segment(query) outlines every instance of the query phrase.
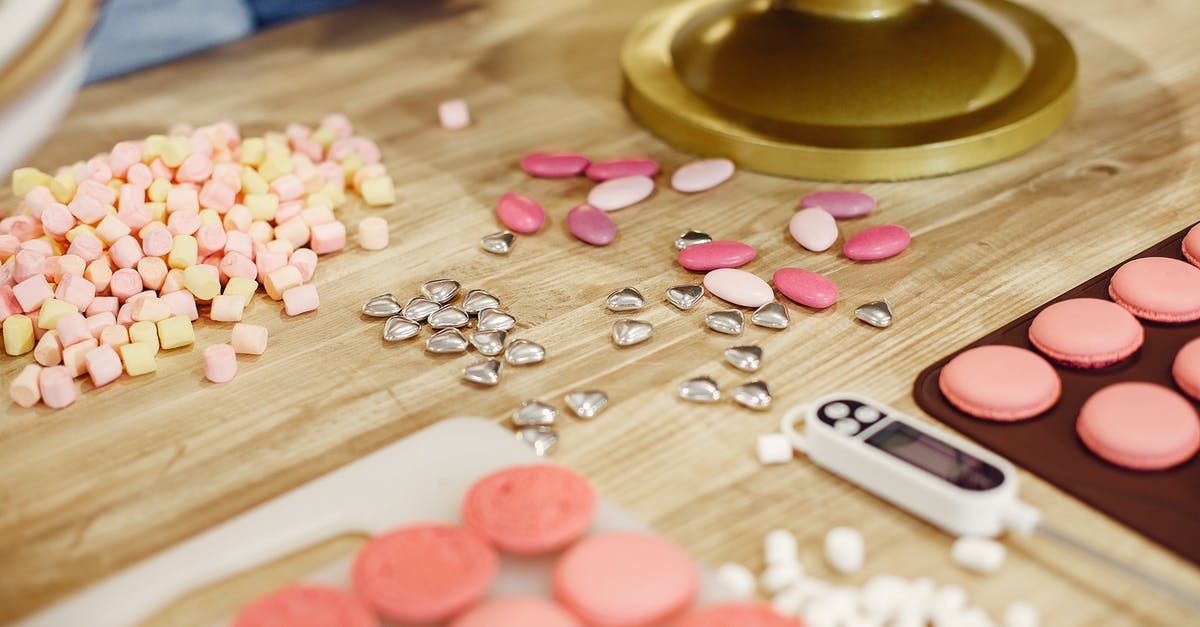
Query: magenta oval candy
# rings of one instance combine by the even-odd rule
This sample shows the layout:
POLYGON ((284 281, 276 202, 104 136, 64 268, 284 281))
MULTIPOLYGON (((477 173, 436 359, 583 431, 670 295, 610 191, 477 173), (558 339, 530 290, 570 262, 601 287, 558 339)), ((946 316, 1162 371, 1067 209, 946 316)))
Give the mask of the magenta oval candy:
POLYGON ((629 176, 639 176, 654 177, 659 171, 659 165, 655 160, 644 157, 622 157, 593 162, 586 169, 586 175, 593 180, 601 181, 629 176))
POLYGON ((822 208, 837 219, 846 219, 864 216, 872 212, 876 207, 876 200, 871 196, 862 192, 851 190, 827 190, 810 193, 801 198, 800 204, 807 208, 822 208))
POLYGON ((834 304, 838 297, 838 290, 835 284, 828 278, 818 273, 799 268, 784 268, 775 272, 772 279, 775 286, 785 297, 801 305, 818 309, 826 308, 834 304))
POLYGON ((722 268, 735 268, 746 264, 756 257, 756 250, 752 247, 741 242, 717 240, 701 244, 692 245, 680 251, 678 255, 678 261, 684 268, 695 271, 707 271, 722 268))
POLYGON ((533 176, 544 178, 560 178, 576 176, 584 172, 590 164, 590 159, 582 154, 562 151, 558 152, 543 151, 531 153, 523 157, 520 162, 520 167, 527 173, 533 176))
POLYGON ((903 227, 896 225, 882 225, 863 230, 846 241, 842 250, 848 258, 858 261, 871 261, 889 258, 901 252, 908 247, 911 240, 910 232, 903 227))
POLYGON ((506 193, 499 199, 496 210, 499 219, 510 230, 521 233, 532 233, 541 228, 545 221, 546 215, 539 203, 530 197, 517 193, 506 193))
POLYGON ((606 211, 584 204, 571 209, 566 216, 566 223, 571 234, 582 242, 597 246, 603 246, 611 243, 616 237, 616 226, 606 211))
POLYGON ((704 278, 703 285, 708 292, 720 298, 733 304, 745 307, 759 307, 774 300, 774 292, 768 283, 760 278, 748 272, 732 268, 720 268, 708 272, 704 278))

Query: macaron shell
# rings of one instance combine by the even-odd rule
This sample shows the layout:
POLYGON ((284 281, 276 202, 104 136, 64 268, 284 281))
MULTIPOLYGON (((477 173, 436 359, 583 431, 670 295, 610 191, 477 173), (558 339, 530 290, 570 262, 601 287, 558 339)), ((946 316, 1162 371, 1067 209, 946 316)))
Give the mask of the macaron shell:
POLYGON ((363 604, 349 592, 330 586, 311 584, 285 586, 250 602, 239 610, 233 621, 233 627, 378 627, 379 622, 363 604))
POLYGON ((360 598, 381 617, 394 622, 420 624, 446 621, 482 601, 486 596, 497 574, 499 562, 496 552, 474 533, 462 527, 437 524, 419 524, 405 527, 371 538, 358 553, 353 563, 351 575, 354 587, 360 598))
POLYGON ((1042 357, 1027 349, 1006 345, 986 345, 963 351, 944 366, 939 377, 939 388, 948 401, 960 410, 977 418, 999 421, 1014 421, 1032 418, 1053 407, 1061 396, 1061 379, 1052 366, 1042 357))
POLYGON ((1112 299, 1138 317, 1150 321, 1170 323, 1182 323, 1200 319, 1200 269, 1181 260, 1162 257, 1143 257, 1126 262, 1114 273, 1109 286, 1109 293, 1112 299))
POLYGON ((651 627, 670 621, 691 606, 699 592, 699 577, 697 569, 686 552, 666 539, 651 534, 631 532, 616 532, 592 535, 569 549, 553 566, 552 583, 555 598, 591 627, 651 627))
POLYGON ((1191 228, 1182 243, 1182 253, 1187 260, 1194 265, 1200 268, 1200 223, 1191 228))
POLYGON ((509 597, 490 600, 464 614, 450 624, 450 627, 584 627, 583 623, 551 601, 534 597, 509 597))
POLYGON ((797 619, 780 615, 766 605, 754 603, 728 603, 705 607, 691 613, 673 627, 802 627, 802 623, 797 619))
POLYGON ((1200 337, 1187 343, 1179 352, 1173 362, 1172 371, 1173 378, 1183 392, 1194 399, 1200 401, 1200 337))
POLYGON ((1169 388, 1146 382, 1122 382, 1105 387, 1092 395, 1081 407, 1076 426, 1077 434, 1090 451, 1105 460, 1125 468, 1148 471, 1161 470, 1176 466, 1192 458, 1200 448, 1200 417, 1189 401, 1169 388))
POLYGON ((519 555, 538 555, 557 551, 576 541, 588 531, 595 516, 597 504, 596 494, 587 479, 571 469, 551 464, 536 464, 506 468, 488 475, 475 482, 464 497, 461 510, 463 522, 504 552, 519 555))
POLYGON ((1029 328, 1029 339, 1038 350, 1057 363, 1080 368, 1102 368, 1125 360, 1139 349, 1144 341, 1144 329, 1137 319, 1124 308, 1112 302, 1095 298, 1075 298, 1053 303, 1037 314, 1029 328))

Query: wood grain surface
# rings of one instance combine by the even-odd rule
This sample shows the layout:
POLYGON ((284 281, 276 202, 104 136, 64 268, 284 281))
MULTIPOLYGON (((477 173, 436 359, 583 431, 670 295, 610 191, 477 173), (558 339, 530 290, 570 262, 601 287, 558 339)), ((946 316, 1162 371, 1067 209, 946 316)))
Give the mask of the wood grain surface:
MULTIPOLYGON (((614 401, 594 422, 564 421, 556 458, 587 473, 601 491, 712 565, 734 560, 759 569, 761 536, 781 525, 798 533, 806 566, 817 575, 853 584, 881 571, 959 583, 994 617, 1018 598, 1037 604, 1047 625, 1194 624, 1195 613, 1086 558, 1038 538, 1012 540, 1007 566, 993 577, 970 575, 950 563, 950 537, 803 461, 762 469, 752 455, 755 435, 774 429, 784 408, 838 389, 862 392, 921 417, 909 394, 916 373, 937 359, 1197 219, 1200 183, 1200 4, 1192 0, 1030 2, 1066 30, 1081 58, 1080 103, 1065 127, 1032 151, 991 167, 938 179, 859 186, 881 201, 877 214, 842 226, 844 235, 873 224, 902 223, 914 232, 913 246, 897 259, 867 265, 801 250, 785 231, 800 196, 822 185, 743 172, 711 192, 684 197, 663 185, 648 202, 613 214, 621 235, 603 250, 582 245, 567 234, 563 216, 589 189, 587 180, 530 180, 515 167, 520 155, 533 149, 574 149, 599 157, 642 153, 660 160, 668 173, 690 159, 637 127, 621 106, 617 53, 624 32, 648 6, 635 0, 379 3, 299 22, 223 48, 83 90, 70 115, 30 163, 48 169, 185 121, 200 124, 230 117, 252 134, 341 110, 381 145, 401 199, 393 209, 371 210, 352 204, 341 216, 351 227, 368 214, 389 219, 393 244, 383 252, 349 249, 322 261, 315 276, 323 304, 316 313, 288 320, 262 295, 247 320, 270 327, 271 342, 265 356, 241 360, 238 378, 222 386, 203 381, 200 349, 228 338, 228 325, 199 322, 197 347, 162 354, 157 374, 91 391, 65 412, 0 405, 0 622, 14 618, 432 422, 460 414, 504 419, 525 398, 557 403, 572 388, 603 388, 614 401), (361 320, 359 306, 376 293, 415 294, 419 283, 440 276, 493 291, 520 322, 516 334, 547 346, 545 364, 508 370, 500 387, 481 391, 458 381, 460 369, 476 356, 429 357, 417 342, 383 345, 380 322, 361 320), (778 267, 799 266, 828 274, 841 288, 841 302, 818 314, 790 305, 794 324, 784 332, 750 328, 737 340, 704 329, 703 315, 721 306, 711 298, 689 313, 661 301, 666 287, 700 280, 675 264, 672 239, 688 226, 757 246, 761 256, 745 268, 767 278, 778 267), (767 351, 761 374, 777 395, 770 412, 685 404, 674 396, 679 380, 708 373, 728 389, 747 378, 723 363, 720 352, 735 341, 758 343, 767 351), (496 229, 494 200, 510 190, 540 198, 551 217, 541 234, 520 238, 507 258, 485 254, 476 241, 496 229), (616 349, 603 296, 626 284, 640 288, 651 303, 639 316, 656 324, 654 339, 636 347, 616 349), (819 557, 823 533, 838 524, 854 524, 867 538, 868 566, 854 578, 832 576, 819 557), (478 124, 463 133, 437 127, 435 105, 451 96, 468 99, 478 124), (853 307, 882 297, 895 305, 896 324, 881 331, 853 321, 853 307)), ((1024 492, 1057 528, 1200 594, 1200 571, 1027 474, 1024 492)), ((3 358, 0 367, 4 389, 29 358, 3 358)), ((11 193, 2 191, 0 206, 12 209, 11 193)))

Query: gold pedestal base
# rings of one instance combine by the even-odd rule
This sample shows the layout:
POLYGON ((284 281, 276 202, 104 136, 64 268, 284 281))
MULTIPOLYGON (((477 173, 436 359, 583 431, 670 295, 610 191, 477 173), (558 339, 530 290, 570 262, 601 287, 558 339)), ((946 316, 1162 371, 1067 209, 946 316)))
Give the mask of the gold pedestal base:
POLYGON ((849 16, 798 9, 781 0, 683 0, 649 14, 634 27, 623 45, 622 58, 628 107, 645 126, 676 146, 702 155, 728 157, 744 168, 777 175, 828 180, 891 180, 932 176, 964 170, 1000 160, 1029 148, 1053 132, 1069 115, 1075 95, 1076 57, 1064 35, 1037 14, 1006 0, 936 0, 907 4, 894 11, 849 16))

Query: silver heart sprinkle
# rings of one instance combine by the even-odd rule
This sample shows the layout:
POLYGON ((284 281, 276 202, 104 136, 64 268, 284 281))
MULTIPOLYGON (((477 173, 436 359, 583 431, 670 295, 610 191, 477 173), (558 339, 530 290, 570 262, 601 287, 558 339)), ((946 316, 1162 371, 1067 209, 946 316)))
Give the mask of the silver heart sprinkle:
POLYGON ((707 376, 703 376, 683 381, 679 387, 679 395, 682 399, 693 402, 708 403, 712 403, 716 402, 722 397, 718 386, 715 380, 707 376))
POLYGON ((554 448, 558 441, 557 433, 552 427, 546 426, 533 426, 520 428, 516 432, 517 439, 529 444, 533 449, 536 455, 541 456, 545 456, 554 448))
POLYGON ((584 390, 569 393, 564 397, 564 401, 568 407, 577 417, 585 419, 593 418, 607 406, 609 398, 605 392, 596 390, 584 390))
POLYGON ((668 288, 666 292, 666 297, 669 302, 681 310, 688 310, 695 306, 700 300, 704 294, 704 288, 699 285, 682 285, 668 288))
POLYGON ((505 255, 509 253, 512 247, 514 240, 514 235, 510 232, 504 231, 484 236, 480 241, 481 247, 487 252, 499 255, 505 255))
POLYGON ((434 329, 457 328, 465 327, 469 321, 469 316, 461 309, 452 305, 446 305, 428 316, 428 322, 434 329))
POLYGON ((893 320, 893 313, 889 303, 886 301, 874 301, 858 307, 855 311, 856 317, 866 323, 879 328, 884 328, 889 327, 893 320))
POLYGON ((496 297, 485 291, 480 289, 473 289, 468 291, 464 299, 463 308, 469 315, 477 315, 481 310, 492 308, 498 308, 501 302, 496 297))
POLYGON ((518 427, 539 426, 554 426, 557 413, 557 409, 536 400, 526 400, 513 412, 512 419, 513 424, 518 427))
POLYGON ((383 339, 390 342, 394 341, 398 341, 415 337, 420 331, 420 325, 399 315, 389 317, 385 324, 383 334, 383 339))
POLYGON ((436 279, 423 283, 419 291, 427 298, 439 304, 444 304, 453 300, 460 290, 460 284, 456 281, 448 279, 436 279))
POLYGON ((406 318, 414 322, 420 322, 426 320, 430 314, 440 309, 440 305, 432 301, 422 297, 414 297, 407 302, 402 311, 402 315, 406 318))
POLYGON ((759 326, 774 329, 786 329, 790 323, 790 316, 787 310, 783 305, 776 301, 772 301, 761 306, 751 315, 751 322, 759 326))
POLYGON ((466 339, 458 329, 452 328, 448 328, 439 331, 428 338, 426 350, 433 353, 458 353, 467 351, 468 343, 466 339))
POLYGON ((766 383, 761 381, 756 380, 736 387, 733 392, 733 399, 738 403, 748 408, 756 410, 766 410, 770 405, 772 400, 772 396, 766 383))
POLYGON ((516 323, 515 319, 509 314, 501 310, 492 308, 479 311, 478 318, 477 328, 481 331, 501 330, 506 331, 512 328, 516 323))
POLYGON ((607 308, 613 311, 624 311, 637 310, 643 308, 645 303, 643 296, 638 290, 632 287, 625 287, 611 293, 606 300, 607 308))
POLYGON ((374 297, 368 300, 362 307, 362 314, 373 317, 386 318, 393 316, 401 312, 402 307, 395 299, 391 293, 386 293, 374 297))
POLYGON ((747 345, 748 346, 737 346, 729 348, 724 351, 724 355, 726 359, 730 364, 739 369, 748 372, 753 372, 760 369, 763 351, 760 347, 747 345))
POLYGON ((503 364, 498 360, 489 358, 465 367, 462 374, 462 378, 469 382, 487 386, 493 386, 499 383, 501 373, 503 369, 503 364))
POLYGON ((653 333, 653 327, 650 322, 628 319, 615 321, 612 328, 612 337, 614 342, 619 346, 630 346, 644 341, 650 338, 653 333))
POLYGON ((718 332, 733 335, 737 335, 742 333, 744 326, 744 316, 742 312, 738 310, 720 310, 707 315, 705 321, 706 325, 711 329, 718 332))
POLYGON ((504 349, 505 342, 507 338, 507 332, 502 330, 494 331, 476 331, 470 337, 470 342, 482 355, 493 356, 500 354, 504 349))
POLYGON ((513 365, 526 365, 538 363, 543 361, 545 357, 545 350, 543 346, 532 341, 521 339, 515 339, 509 344, 504 353, 504 357, 507 362, 513 365))
POLYGON ((712 237, 705 233, 693 230, 689 230, 676 238, 675 245, 677 249, 682 250, 693 245, 705 243, 712 241, 712 237))

